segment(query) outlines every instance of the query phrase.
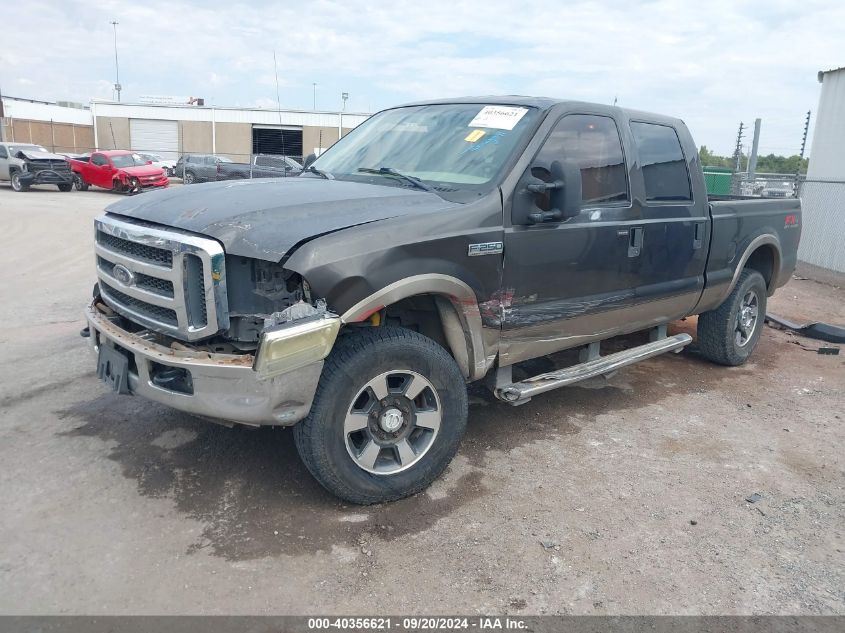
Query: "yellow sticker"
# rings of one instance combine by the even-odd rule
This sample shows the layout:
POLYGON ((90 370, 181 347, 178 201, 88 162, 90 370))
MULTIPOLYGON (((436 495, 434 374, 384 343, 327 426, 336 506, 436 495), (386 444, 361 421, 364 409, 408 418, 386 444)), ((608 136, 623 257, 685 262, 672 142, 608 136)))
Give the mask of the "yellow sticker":
POLYGON ((474 130, 464 138, 466 142, 475 143, 485 135, 485 131, 481 130, 474 130))

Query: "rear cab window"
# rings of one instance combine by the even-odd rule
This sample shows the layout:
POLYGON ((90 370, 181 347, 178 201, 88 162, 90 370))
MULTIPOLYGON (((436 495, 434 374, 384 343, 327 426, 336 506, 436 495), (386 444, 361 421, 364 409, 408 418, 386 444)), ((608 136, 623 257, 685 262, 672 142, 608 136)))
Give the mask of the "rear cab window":
POLYGON ((644 180, 646 200, 654 202, 667 201, 692 201, 689 172, 678 135, 674 128, 668 125, 636 121, 632 121, 630 126, 638 154, 644 180))

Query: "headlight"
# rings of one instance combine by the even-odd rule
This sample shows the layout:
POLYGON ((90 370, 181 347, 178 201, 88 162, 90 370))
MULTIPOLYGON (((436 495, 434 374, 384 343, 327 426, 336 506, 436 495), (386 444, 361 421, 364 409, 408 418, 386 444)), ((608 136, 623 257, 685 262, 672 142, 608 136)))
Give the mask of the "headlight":
POLYGON ((295 370, 324 359, 332 349, 340 327, 340 319, 336 317, 325 317, 308 320, 293 321, 264 332, 261 338, 258 352, 252 369, 265 378, 295 370))

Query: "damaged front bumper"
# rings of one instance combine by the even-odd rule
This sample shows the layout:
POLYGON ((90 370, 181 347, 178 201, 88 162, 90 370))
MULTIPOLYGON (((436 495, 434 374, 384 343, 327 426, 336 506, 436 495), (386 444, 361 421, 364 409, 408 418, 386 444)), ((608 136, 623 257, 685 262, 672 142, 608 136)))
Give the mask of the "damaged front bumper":
POLYGON ((62 184, 69 185, 73 183, 73 176, 71 171, 59 171, 48 169, 42 169, 37 171, 24 171, 19 174, 21 182, 28 186, 34 185, 51 184, 61 185, 62 184))
POLYGON ((250 425, 291 425, 304 418, 309 412, 321 373, 325 356, 330 352, 340 328, 340 318, 329 314, 284 324, 264 333, 256 355, 212 353, 190 349, 183 346, 166 347, 119 327, 117 318, 103 313, 96 300, 86 309, 92 349, 101 359, 100 346, 108 346, 128 359, 127 391, 197 416, 250 425))

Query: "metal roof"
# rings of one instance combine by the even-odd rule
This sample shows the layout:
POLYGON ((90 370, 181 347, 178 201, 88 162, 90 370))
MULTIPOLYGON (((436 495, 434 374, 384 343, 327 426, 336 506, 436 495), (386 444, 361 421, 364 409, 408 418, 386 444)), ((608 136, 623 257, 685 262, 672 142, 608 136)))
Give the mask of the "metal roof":
POLYGON ((826 70, 820 70, 817 75, 818 82, 822 84, 824 75, 836 72, 845 70, 845 66, 841 67, 826 70))

